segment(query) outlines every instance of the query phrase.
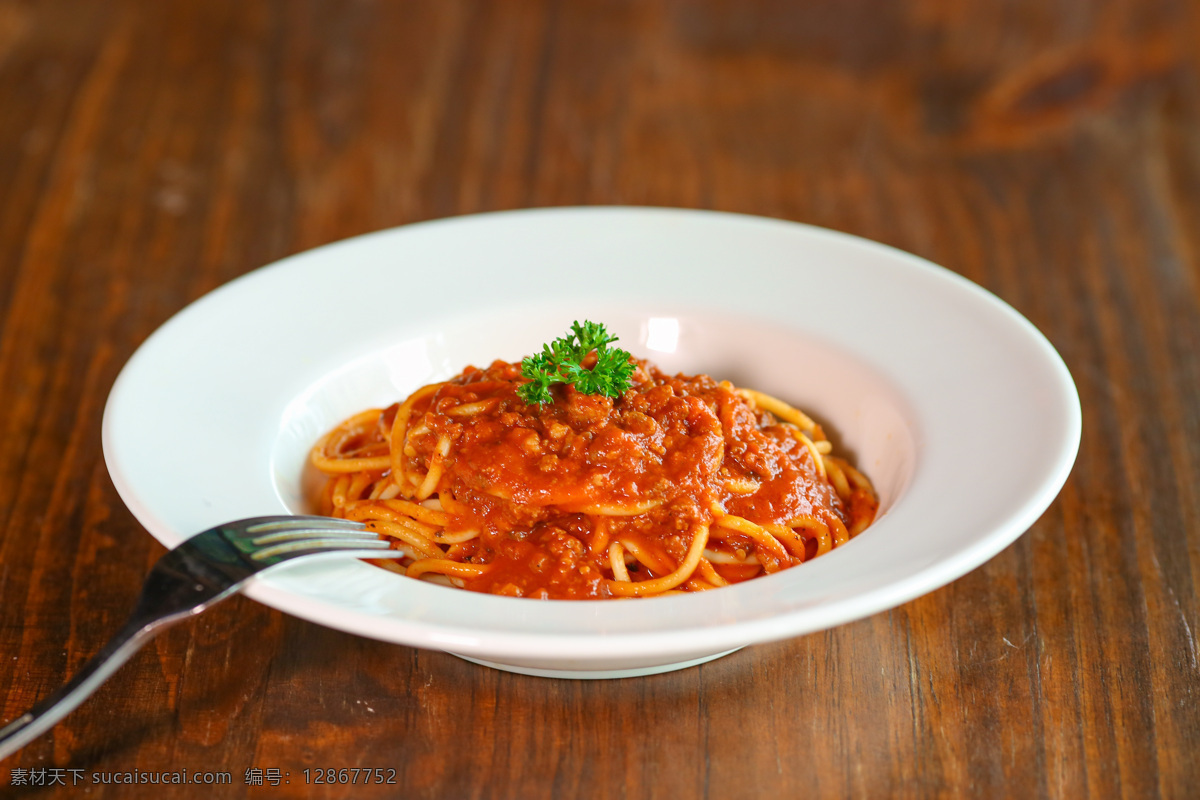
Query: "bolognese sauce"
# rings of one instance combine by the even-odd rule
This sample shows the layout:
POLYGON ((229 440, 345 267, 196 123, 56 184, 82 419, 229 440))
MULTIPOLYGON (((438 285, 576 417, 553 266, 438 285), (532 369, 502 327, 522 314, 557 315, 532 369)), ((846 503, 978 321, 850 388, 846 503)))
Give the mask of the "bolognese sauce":
POLYGON ((553 386, 553 403, 528 404, 517 391, 524 382, 520 364, 498 361, 484 368, 469 367, 451 380, 423 387, 401 403, 355 415, 327 435, 313 451, 313 462, 330 476, 319 502, 321 513, 361 520, 408 552, 400 562, 379 562, 413 577, 434 578, 474 591, 531 598, 596 599, 708 590, 790 568, 844 543, 873 521, 878 504, 869 480, 835 454, 821 427, 799 411, 770 396, 706 376, 667 375, 645 361, 636 360, 629 387, 617 397, 582 393, 569 384, 553 386))

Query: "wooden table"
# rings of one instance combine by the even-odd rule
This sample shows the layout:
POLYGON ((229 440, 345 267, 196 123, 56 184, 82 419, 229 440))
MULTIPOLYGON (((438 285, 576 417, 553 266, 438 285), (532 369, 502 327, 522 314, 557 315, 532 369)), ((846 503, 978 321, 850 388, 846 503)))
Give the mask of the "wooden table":
POLYGON ((459 213, 562 204, 637 204, 713 208, 799 220, 883 241, 950 267, 1011 303, 1044 332, 1066 360, 1081 392, 1085 425, 1079 460, 1061 496, 1024 537, 971 575, 895 610, 805 638, 754 647, 689 671, 610 682, 553 681, 487 670, 443 654, 353 638, 237 598, 160 638, 55 730, 0 765, 0 796, 197 797, 203 789, 100 785, 93 772, 227 771, 232 783, 210 795, 367 797, 365 787, 303 785, 304 768, 394 768, 396 796, 463 798, 885 796, 1196 797, 1200 783, 1200 355, 1200 10, 1165 0, 962 2, 957 0, 760 2, 356 2, 0 0, 0 715, 11 719, 77 669, 122 621, 160 548, 117 498, 101 456, 103 402, 122 364, 159 324, 205 291, 289 253, 366 231, 459 213), (290 785, 269 786, 270 769, 290 773, 290 785), (247 786, 247 769, 263 770, 266 786, 247 786), (37 777, 68 786, 11 786, 37 777))

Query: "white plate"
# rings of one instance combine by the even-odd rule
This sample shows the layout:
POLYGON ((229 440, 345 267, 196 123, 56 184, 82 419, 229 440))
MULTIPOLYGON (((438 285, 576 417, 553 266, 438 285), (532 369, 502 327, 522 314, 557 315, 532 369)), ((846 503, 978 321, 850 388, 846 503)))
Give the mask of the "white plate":
POLYGON ((102 433, 106 460, 117 490, 141 523, 167 547, 217 522, 306 509, 306 453, 319 435, 356 410, 389 404, 425 383, 498 358, 515 360, 564 332, 573 318, 605 321, 624 347, 673 371, 704 372, 786 398, 816 416, 875 483, 883 502, 877 522, 849 544, 802 566, 732 587, 692 596, 621 601, 547 602, 482 595, 407 579, 360 562, 303 563, 255 580, 246 595, 299 617, 365 636, 454 653, 514 671, 578 677, 644 674, 696 663, 745 645, 817 631, 892 607, 951 582, 996 554, 1030 526, 1060 491, 1078 450, 1081 417, 1076 389, 1062 361, 1041 334, 1014 310, 974 284, 912 255, 850 236, 783 221, 709 212, 659 209, 586 208, 505 212, 413 225, 322 247, 250 273, 188 306, 145 342, 123 370, 108 400, 102 433))

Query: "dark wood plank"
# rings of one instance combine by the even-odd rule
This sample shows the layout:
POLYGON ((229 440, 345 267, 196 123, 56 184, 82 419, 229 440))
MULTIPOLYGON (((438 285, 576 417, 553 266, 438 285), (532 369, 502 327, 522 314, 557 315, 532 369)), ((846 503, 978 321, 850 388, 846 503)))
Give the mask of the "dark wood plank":
POLYGON ((874 238, 933 259, 990 289, 1030 318, 1062 353, 1080 388, 1085 422, 1079 461, 1060 498, 1020 541, 960 581, 890 612, 809 637, 751 648, 699 668, 641 679, 592 683, 556 682, 486 670, 446 655, 353 638, 237 598, 157 640, 61 726, 0 766, 0 795, 51 797, 80 789, 10 786, 12 769, 84 769, 93 797, 192 797, 193 791, 90 784, 92 771, 228 770, 233 783, 217 796, 366 796, 364 788, 303 786, 305 767, 393 767, 405 797, 658 797, 863 796, 1192 797, 1200 777, 1200 647, 1200 63, 1200 9, 1170 0, 873 3, 706 0, 702 2, 320 2, 0 0, 0 561, 0 716, 11 719, 81 664, 122 620, 159 548, 121 505, 104 468, 99 435, 104 400, 121 365, 160 323, 202 293, 282 255, 373 229, 455 214, 540 205, 617 203, 716 208, 800 220, 874 238), (245 786, 247 767, 283 769, 293 783, 278 788, 245 786))

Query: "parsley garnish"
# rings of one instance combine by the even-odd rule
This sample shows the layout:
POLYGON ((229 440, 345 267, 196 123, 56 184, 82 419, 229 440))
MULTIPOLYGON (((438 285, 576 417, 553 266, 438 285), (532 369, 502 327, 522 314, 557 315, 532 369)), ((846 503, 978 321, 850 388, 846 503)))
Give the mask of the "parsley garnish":
POLYGON ((608 348, 609 344, 619 339, 609 335, 603 324, 586 321, 581 324, 575 320, 568 335, 543 346, 542 352, 523 358, 521 375, 529 381, 518 389, 519 396, 529 405, 554 402, 549 387, 555 383, 574 384, 577 391, 587 394, 599 394, 610 397, 618 397, 628 388, 636 365, 632 362, 630 353, 618 348, 608 348), (591 351, 596 351, 597 361, 591 369, 584 369, 580 364, 591 351))

